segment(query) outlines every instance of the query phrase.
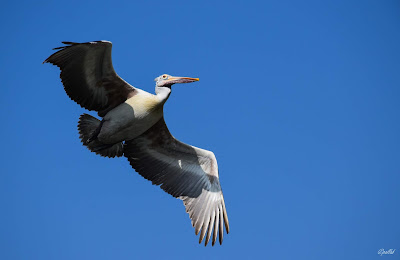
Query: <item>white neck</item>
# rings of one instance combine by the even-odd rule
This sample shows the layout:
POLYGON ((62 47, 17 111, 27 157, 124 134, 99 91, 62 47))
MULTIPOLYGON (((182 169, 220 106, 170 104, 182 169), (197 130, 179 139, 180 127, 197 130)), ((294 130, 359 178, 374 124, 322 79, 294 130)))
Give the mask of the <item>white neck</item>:
POLYGON ((171 93, 171 88, 167 87, 160 87, 156 86, 155 91, 157 98, 161 101, 159 102, 165 103, 169 97, 171 93))

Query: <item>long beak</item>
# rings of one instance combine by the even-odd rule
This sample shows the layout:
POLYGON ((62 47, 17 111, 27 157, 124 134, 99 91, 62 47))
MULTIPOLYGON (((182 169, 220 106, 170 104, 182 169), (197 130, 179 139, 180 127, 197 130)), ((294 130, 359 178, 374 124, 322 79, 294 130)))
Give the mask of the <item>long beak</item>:
POLYGON ((199 78, 183 77, 178 77, 170 76, 168 79, 168 81, 175 84, 176 83, 189 83, 197 81, 199 81, 199 78))

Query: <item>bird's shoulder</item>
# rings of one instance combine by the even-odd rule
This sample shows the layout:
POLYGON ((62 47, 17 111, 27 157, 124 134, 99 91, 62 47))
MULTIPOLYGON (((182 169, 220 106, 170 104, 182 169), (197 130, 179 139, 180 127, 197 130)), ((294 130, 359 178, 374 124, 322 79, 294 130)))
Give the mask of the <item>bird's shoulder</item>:
POLYGON ((140 89, 136 89, 137 91, 130 97, 124 102, 129 105, 135 110, 145 111, 149 111, 153 110, 161 105, 162 105, 162 103, 156 95, 150 93, 140 89))

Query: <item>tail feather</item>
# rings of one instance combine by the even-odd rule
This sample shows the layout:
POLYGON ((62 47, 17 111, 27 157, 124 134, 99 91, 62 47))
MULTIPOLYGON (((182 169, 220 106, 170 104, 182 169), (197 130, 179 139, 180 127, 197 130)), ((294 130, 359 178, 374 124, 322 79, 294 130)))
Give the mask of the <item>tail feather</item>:
POLYGON ((81 142, 91 151, 102 156, 111 158, 116 157, 121 157, 123 154, 123 143, 121 142, 114 144, 105 144, 99 141, 94 135, 96 135, 96 131, 101 125, 101 121, 94 117, 90 115, 86 114, 82 114, 79 119, 78 126, 81 142))

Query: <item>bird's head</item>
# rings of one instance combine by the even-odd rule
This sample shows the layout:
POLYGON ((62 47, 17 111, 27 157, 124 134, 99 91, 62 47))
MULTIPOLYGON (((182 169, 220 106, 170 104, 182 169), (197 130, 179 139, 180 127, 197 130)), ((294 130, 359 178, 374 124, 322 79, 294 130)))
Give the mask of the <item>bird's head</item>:
POLYGON ((166 74, 164 74, 156 78, 155 79, 156 83, 156 87, 168 87, 170 88, 173 84, 182 83, 189 83, 197 81, 199 81, 199 78, 183 77, 179 77, 173 76, 166 74))

